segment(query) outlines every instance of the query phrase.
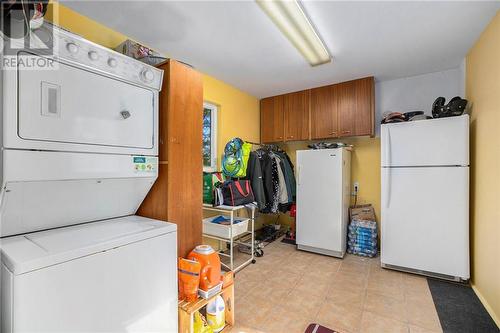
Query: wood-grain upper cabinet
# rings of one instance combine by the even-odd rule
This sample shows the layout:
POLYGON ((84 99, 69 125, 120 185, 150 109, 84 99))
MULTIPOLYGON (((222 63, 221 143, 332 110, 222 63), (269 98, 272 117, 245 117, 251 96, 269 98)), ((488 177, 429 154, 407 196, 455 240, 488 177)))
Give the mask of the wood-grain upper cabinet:
POLYGON ((356 101, 355 84, 354 80, 348 82, 342 83, 335 85, 337 99, 338 115, 339 137, 354 136, 355 124, 356 101))
POLYGON ((324 139, 342 137, 374 135, 374 77, 369 77, 356 80, 267 98, 261 100, 261 141, 266 143, 314 139, 324 139))
POLYGON ((305 90, 284 95, 284 112, 285 134, 285 141, 308 140, 309 138, 309 112, 310 90, 305 90))
POLYGON ((356 103, 354 121, 354 135, 359 136, 363 136, 367 135, 374 136, 374 77, 367 77, 359 80, 355 80, 355 99, 356 103))
POLYGON ((311 101, 310 105, 311 121, 311 139, 315 139, 334 138, 338 136, 338 118, 337 95, 337 88, 333 85, 311 89, 311 101))
POLYGON ((260 104, 261 112, 261 141, 265 143, 280 142, 284 140, 284 114, 283 95, 276 96, 262 99, 260 104))

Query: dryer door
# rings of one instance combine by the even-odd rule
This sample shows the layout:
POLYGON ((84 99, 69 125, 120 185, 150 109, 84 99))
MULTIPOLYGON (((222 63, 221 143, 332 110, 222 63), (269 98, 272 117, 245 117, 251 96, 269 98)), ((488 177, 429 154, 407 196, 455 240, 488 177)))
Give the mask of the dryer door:
POLYGON ((155 107, 155 91, 78 67, 58 61, 54 70, 18 70, 18 135, 21 139, 42 142, 83 146, 93 146, 96 151, 106 147, 137 149, 154 149, 155 107))

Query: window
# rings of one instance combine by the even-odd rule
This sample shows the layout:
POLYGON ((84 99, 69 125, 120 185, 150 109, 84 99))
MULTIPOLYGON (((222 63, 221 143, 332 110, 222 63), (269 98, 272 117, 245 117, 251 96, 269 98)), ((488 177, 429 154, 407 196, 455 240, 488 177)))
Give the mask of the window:
POLYGON ((203 110, 203 143, 202 147, 203 155, 203 167, 204 171, 212 172, 217 170, 217 165, 217 113, 218 109, 216 105, 209 103, 205 102, 203 110))

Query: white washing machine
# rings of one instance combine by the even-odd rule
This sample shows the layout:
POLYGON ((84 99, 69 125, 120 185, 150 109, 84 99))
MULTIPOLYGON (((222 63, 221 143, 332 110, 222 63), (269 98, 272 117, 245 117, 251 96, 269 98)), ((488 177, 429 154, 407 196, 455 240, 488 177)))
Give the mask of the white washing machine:
POLYGON ((48 47, 35 49, 22 47, 9 56, 17 59, 17 67, 2 70, 1 153, 0 234, 1 260, 0 319, 1 333, 20 332, 177 332, 177 318, 176 225, 135 216, 136 211, 158 176, 158 93, 161 87, 162 71, 48 25, 36 32, 48 47), (34 68, 25 64, 52 61, 52 67, 34 68))

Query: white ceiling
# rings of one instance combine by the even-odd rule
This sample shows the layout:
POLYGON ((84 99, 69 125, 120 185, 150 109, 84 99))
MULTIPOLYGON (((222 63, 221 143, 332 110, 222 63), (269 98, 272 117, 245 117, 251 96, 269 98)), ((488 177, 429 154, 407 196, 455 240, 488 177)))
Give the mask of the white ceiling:
POLYGON ((500 2, 376 2, 372 1, 362 2, 304 1, 303 6, 334 58, 332 63, 312 68, 263 12, 254 1, 88 1, 64 2, 67 6, 99 22, 176 59, 189 63, 199 70, 235 86, 257 97, 264 97, 372 75, 378 80, 392 79, 443 70, 458 66, 500 6, 500 2))

